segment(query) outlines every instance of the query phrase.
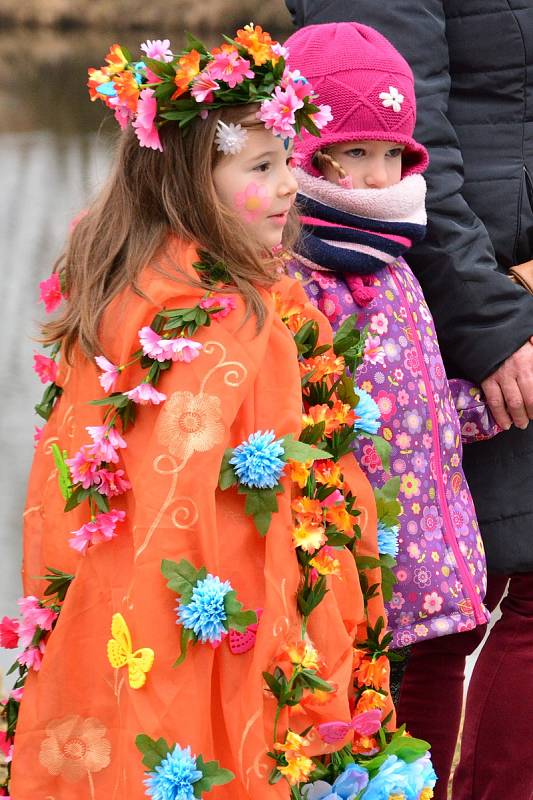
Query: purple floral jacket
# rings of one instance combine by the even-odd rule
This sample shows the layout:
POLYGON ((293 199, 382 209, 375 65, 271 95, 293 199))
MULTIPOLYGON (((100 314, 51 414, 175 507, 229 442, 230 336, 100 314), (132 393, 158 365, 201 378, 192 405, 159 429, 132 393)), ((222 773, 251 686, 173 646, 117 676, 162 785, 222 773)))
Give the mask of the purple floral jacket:
MULTIPOLYGON (((487 621, 488 614, 482 603, 486 588, 486 572, 483 546, 469 489, 461 465, 462 452, 461 425, 449 388, 431 315, 418 282, 403 258, 399 258, 364 280, 373 290, 364 305, 357 304, 347 282, 341 275, 317 266, 306 259, 293 259, 288 265, 289 273, 300 280, 310 299, 327 317, 335 330, 351 314, 358 315, 358 328, 368 327, 364 359, 358 370, 357 384, 372 396, 381 411, 381 428, 379 432, 392 446, 390 471, 386 472, 372 441, 361 438, 357 457, 373 486, 380 487, 391 477, 400 477, 400 499, 403 509, 400 519, 395 587, 388 607, 389 625, 394 637, 393 647, 407 646, 421 640, 469 629, 487 621)), ((494 433, 481 408, 479 416, 486 424, 479 437, 494 433)), ((479 409, 480 398, 466 389, 462 392, 464 404, 472 395, 479 409)), ((477 439, 471 426, 466 432, 477 439)))

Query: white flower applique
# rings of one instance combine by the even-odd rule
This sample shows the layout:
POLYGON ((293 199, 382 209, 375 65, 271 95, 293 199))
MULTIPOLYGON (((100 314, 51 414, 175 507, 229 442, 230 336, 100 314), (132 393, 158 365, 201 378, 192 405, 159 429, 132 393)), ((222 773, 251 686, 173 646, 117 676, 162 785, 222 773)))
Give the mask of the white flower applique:
POLYGON ((404 96, 399 92, 397 88, 393 86, 389 86, 389 92, 381 92, 379 97, 382 101, 382 105, 385 107, 392 107, 393 112, 400 112, 402 104, 404 100, 404 96))
POLYGON ((236 155, 241 151, 247 139, 247 131, 239 124, 230 123, 229 125, 220 120, 217 124, 217 131, 215 139, 217 150, 221 151, 226 155, 236 155))

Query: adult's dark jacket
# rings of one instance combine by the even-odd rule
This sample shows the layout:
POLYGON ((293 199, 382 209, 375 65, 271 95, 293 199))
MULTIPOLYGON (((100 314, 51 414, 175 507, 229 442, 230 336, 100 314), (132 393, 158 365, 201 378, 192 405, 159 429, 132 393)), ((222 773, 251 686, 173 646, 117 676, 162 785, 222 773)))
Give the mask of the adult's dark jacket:
MULTIPOLYGON (((356 21, 370 25, 388 37, 411 64, 416 80, 418 119, 415 135, 430 151, 428 182, 428 232, 425 240, 412 250, 408 260, 421 283, 434 316, 449 375, 482 381, 533 335, 533 296, 511 283, 505 273, 510 266, 533 258, 533 0, 328 0, 286 0, 297 26, 337 21, 356 21)), ((491 570, 503 572, 533 570, 533 422, 525 432, 514 428, 490 441, 465 446, 464 466, 475 500, 491 570)))

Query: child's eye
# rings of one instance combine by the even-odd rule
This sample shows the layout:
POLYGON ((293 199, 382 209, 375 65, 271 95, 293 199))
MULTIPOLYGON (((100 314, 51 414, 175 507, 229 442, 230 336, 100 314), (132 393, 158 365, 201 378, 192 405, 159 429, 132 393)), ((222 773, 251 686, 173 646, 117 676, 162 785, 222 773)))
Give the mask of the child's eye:
POLYGON ((346 155, 351 156, 349 157, 357 158, 361 157, 365 155, 365 152, 363 148, 354 148, 347 151, 346 150, 346 155))
POLYGON ((402 155, 403 151, 403 148, 399 147, 397 148, 393 148, 387 152, 387 156, 390 158, 396 158, 402 155))
POLYGON ((253 168, 254 171, 265 172, 269 169, 271 165, 270 162, 262 162, 253 168))

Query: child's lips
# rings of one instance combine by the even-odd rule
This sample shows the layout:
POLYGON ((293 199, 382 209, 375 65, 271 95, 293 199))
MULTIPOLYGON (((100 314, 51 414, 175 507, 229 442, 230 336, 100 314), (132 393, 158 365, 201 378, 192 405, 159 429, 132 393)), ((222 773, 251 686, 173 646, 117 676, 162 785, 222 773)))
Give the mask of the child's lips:
POLYGON ((287 220, 289 209, 285 209, 287 210, 277 213, 279 214, 275 214, 269 215, 269 217, 268 218, 280 224, 285 224, 287 220))

